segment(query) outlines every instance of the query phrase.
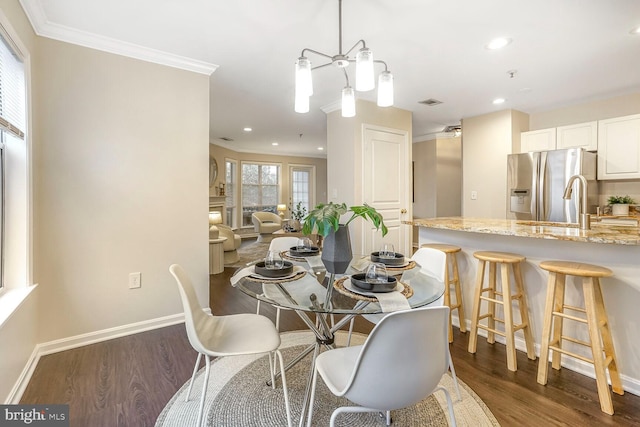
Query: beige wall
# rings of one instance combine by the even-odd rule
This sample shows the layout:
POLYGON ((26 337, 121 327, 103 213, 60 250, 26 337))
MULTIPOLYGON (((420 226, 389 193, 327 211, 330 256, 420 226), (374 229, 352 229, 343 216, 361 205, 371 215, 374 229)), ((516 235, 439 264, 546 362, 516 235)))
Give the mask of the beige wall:
POLYGON ((457 216, 461 215, 462 163, 462 149, 460 137, 437 137, 437 138, 412 144, 414 175, 414 195, 413 214, 414 218, 422 218, 448 216, 457 216))
MULTIPOLYGON (((352 118, 342 118, 340 109, 327 114, 327 163, 328 201, 353 205, 363 203, 362 184, 362 164, 363 160, 362 145, 362 130, 364 124, 379 126, 408 132, 408 141, 412 140, 412 117, 410 111, 392 107, 380 108, 374 103, 357 99, 356 107, 357 115, 352 118)), ((362 253, 362 231, 358 225, 350 228, 353 253, 362 253)), ((408 146, 408 156, 411 157, 411 150, 408 146)), ((411 218, 412 213, 410 211, 406 217, 411 218)), ((412 163, 410 157, 407 167, 412 163)), ((406 189, 410 194, 411 188, 406 189)))
MULTIPOLYGON (((531 130, 535 130, 592 121, 624 116, 640 113, 640 93, 636 93, 603 100, 599 100, 530 115, 530 124, 531 130)), ((630 195, 636 202, 640 204, 640 180, 604 180, 599 182, 600 195, 598 203, 602 206, 606 205, 608 197, 612 195, 630 195)))
MULTIPOLYGON (((288 171, 290 165, 304 165, 315 166, 316 179, 315 198, 315 203, 326 203, 327 199, 327 160, 323 158, 288 156, 272 155, 238 152, 213 144, 209 144, 209 152, 217 160, 219 172, 213 187, 210 188, 210 195, 215 195, 215 189, 219 183, 225 183, 225 162, 227 159, 236 160, 240 169, 242 161, 272 162, 281 164, 282 190, 280 201, 290 206, 291 197, 290 194, 290 179, 288 171)), ((241 224, 240 211, 238 210, 237 224, 241 224)), ((287 211, 284 216, 289 217, 291 211, 287 211)))
POLYGON ((208 165, 209 79, 205 76, 46 39, 39 39, 38 71, 34 76, 35 111, 34 184, 37 203, 34 212, 38 240, 35 257, 35 277, 40 284, 39 341, 44 342, 180 313, 182 309, 175 283, 168 271, 169 264, 181 263, 193 278, 202 304, 208 306, 208 165), (128 290, 129 272, 142 272, 142 289, 128 290))
POLYGON ((524 118, 525 114, 514 110, 505 110, 462 120, 463 137, 463 166, 462 215, 467 217, 506 218, 506 197, 507 155, 512 153, 514 138, 518 137, 517 143, 519 147, 519 135, 526 122, 524 118), (471 196, 472 191, 477 192, 477 199, 472 201, 471 196))

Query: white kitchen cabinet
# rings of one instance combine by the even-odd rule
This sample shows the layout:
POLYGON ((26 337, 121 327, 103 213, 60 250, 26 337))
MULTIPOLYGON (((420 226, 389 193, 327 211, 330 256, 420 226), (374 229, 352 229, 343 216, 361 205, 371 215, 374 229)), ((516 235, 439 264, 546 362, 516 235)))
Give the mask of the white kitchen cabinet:
POLYGON ((550 128, 548 129, 543 129, 534 131, 522 132, 521 135, 521 152, 523 153, 531 151, 543 151, 556 149, 556 128, 550 128))
POLYGON ((640 179, 640 114, 603 120, 598 122, 598 180, 624 179, 640 179))
POLYGON ((579 148, 583 148, 588 151, 594 151, 598 150, 598 134, 597 136, 598 125, 597 121, 583 123, 558 127, 556 129, 556 149, 579 148))

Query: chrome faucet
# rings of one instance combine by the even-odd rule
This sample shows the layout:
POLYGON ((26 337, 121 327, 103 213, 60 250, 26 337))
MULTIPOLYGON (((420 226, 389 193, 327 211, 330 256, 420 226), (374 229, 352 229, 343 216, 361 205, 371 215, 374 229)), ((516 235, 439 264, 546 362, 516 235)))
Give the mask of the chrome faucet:
POLYGON ((563 198, 567 200, 571 200, 572 191, 572 187, 575 180, 578 179, 580 183, 579 188, 580 192, 581 202, 578 214, 579 224, 579 228, 585 230, 590 229, 590 214, 587 213, 587 192, 588 186, 587 181, 584 176, 579 174, 571 176, 569 180, 565 189, 563 198))

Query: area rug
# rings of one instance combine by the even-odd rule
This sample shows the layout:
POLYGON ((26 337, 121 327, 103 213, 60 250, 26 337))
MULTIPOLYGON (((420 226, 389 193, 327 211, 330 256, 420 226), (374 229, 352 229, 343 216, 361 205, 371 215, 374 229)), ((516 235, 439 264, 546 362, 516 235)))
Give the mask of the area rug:
MULTIPOLYGON (((283 393, 279 383, 275 390, 265 384, 268 374, 268 357, 252 355, 222 358, 213 362, 205 406, 206 425, 213 427, 247 427, 286 426, 283 393)), ((462 399, 458 402, 451 376, 445 375, 440 382, 450 393, 454 403, 454 410, 458 426, 500 426, 494 416, 477 395, 467 385, 458 380, 462 399)), ((393 426, 414 427, 439 426, 449 425, 446 401, 443 392, 438 392, 412 407, 392 412, 393 426)), ((195 426, 204 370, 200 370, 189 402, 184 401, 188 386, 188 382, 177 392, 158 417, 156 427, 178 427, 195 426)), ((293 423, 298 425, 310 362, 310 355, 286 373, 293 423)), ((328 426, 331 414, 336 407, 350 404, 346 399, 335 397, 319 379, 314 408, 313 426, 328 426)), ((282 352, 286 363, 315 340, 310 332, 296 331, 282 334, 282 352)), ((385 426, 384 420, 376 414, 341 414, 337 425, 354 427, 385 426)), ((367 336, 355 333, 351 344, 363 343, 367 336)), ((344 345, 346 333, 338 332, 337 345, 344 345)))
POLYGON ((225 267, 241 268, 245 267, 247 263, 264 258, 268 252, 269 244, 270 243, 258 242, 254 240, 244 241, 238 250, 239 260, 232 264, 225 264, 225 267))

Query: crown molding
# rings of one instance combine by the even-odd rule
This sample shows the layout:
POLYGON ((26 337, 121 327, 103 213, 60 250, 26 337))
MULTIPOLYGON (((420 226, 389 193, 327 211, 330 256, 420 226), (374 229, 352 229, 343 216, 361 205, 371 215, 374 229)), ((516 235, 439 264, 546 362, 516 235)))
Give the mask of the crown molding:
POLYGON ((341 109, 341 99, 339 99, 335 101, 325 105, 319 108, 326 114, 330 113, 341 109))
POLYGON ((50 22, 39 0, 19 0, 36 34, 40 36, 85 47, 103 51, 132 58, 207 75, 211 75, 219 67, 217 65, 153 49, 80 30, 50 22))

